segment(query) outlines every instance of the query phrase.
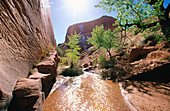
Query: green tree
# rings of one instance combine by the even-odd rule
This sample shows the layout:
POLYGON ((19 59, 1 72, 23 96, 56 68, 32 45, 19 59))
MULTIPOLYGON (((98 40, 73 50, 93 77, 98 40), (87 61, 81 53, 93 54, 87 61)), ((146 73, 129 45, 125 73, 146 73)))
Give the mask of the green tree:
POLYGON ((67 36, 69 40, 69 42, 67 44, 70 48, 71 49, 67 49, 66 52, 66 56, 68 59, 68 60, 71 64, 70 68, 71 67, 72 69, 74 62, 75 64, 78 60, 80 53, 77 51, 81 49, 80 48, 78 44, 79 42, 79 40, 81 36, 80 32, 78 35, 76 32, 76 30, 74 36, 72 33, 71 36, 67 36))
POLYGON ((164 0, 101 0, 97 6, 96 4, 96 7, 100 7, 109 12, 114 11, 118 12, 117 13, 117 20, 115 24, 115 25, 119 25, 119 27, 124 27, 124 29, 127 27, 133 26, 133 27, 135 30, 136 28, 135 33, 136 34, 140 32, 144 34, 145 36, 152 32, 158 32, 160 29, 163 34, 162 35, 159 33, 154 33, 154 35, 160 38, 164 38, 167 42, 170 40, 170 19, 169 15, 170 11, 170 5, 165 9, 163 6, 163 4, 164 0), (158 20, 155 20, 156 19, 158 20))
POLYGON ((111 50, 111 49, 116 47, 117 41, 117 36, 116 32, 111 32, 111 30, 109 29, 105 31, 104 28, 104 27, 102 24, 99 28, 99 26, 95 26, 97 27, 93 29, 93 32, 91 32, 92 36, 92 38, 88 37, 88 43, 100 48, 102 47, 106 49, 110 57, 110 61, 112 59, 111 50))

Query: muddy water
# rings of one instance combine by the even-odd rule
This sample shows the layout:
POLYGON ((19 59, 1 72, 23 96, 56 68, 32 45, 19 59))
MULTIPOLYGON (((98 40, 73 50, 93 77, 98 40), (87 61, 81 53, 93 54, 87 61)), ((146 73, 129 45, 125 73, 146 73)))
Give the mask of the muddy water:
POLYGON ((112 81, 106 80, 101 80, 99 75, 89 73, 85 73, 85 74, 78 77, 72 78, 65 80, 65 82, 58 86, 56 85, 57 86, 56 90, 51 93, 45 101, 43 108, 43 111, 127 111, 130 110, 126 107, 120 91, 120 87, 119 87, 118 83, 113 83, 112 81))

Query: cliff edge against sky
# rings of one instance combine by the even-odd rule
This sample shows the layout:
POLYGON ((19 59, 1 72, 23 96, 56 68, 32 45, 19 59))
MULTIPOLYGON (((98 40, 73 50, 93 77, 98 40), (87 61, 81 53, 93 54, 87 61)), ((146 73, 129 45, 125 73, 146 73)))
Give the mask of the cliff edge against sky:
MULTIPOLYGON (((81 33, 82 36, 81 36, 79 45, 84 48, 87 48, 91 45, 88 45, 86 39, 87 41, 87 37, 91 37, 92 36, 91 33, 96 26, 99 26, 103 24, 105 30, 111 29, 113 31, 114 28, 118 26, 113 26, 114 22, 115 24, 116 19, 112 17, 107 16, 103 16, 99 18, 98 19, 87 22, 78 23, 70 26, 68 27, 65 39, 65 43, 68 43, 69 41, 68 37, 66 36, 70 36, 70 35, 75 33, 76 30, 77 33, 81 33)), ((67 45, 66 47, 63 43, 62 46, 60 43, 60 48, 63 50, 67 49, 67 45)))

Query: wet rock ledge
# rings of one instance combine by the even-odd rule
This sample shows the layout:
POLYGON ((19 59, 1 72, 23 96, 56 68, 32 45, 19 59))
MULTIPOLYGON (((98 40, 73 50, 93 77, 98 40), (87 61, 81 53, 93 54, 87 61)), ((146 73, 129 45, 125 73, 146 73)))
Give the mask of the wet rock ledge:
POLYGON ((8 108, 9 111, 41 111, 42 106, 46 97, 47 97, 50 92, 52 87, 56 80, 56 76, 57 74, 56 70, 59 62, 58 55, 55 49, 52 49, 50 53, 48 54, 46 58, 40 61, 33 70, 33 73, 28 76, 28 78, 20 78, 17 82, 12 94, 13 94, 13 97, 8 108))

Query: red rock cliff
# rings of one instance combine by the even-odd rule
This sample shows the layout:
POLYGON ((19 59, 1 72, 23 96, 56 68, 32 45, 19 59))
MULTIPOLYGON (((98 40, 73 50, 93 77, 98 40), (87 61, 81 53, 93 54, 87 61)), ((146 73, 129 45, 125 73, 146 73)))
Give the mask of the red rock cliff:
POLYGON ((0 0, 0 87, 3 91, 11 93, 18 78, 25 77, 28 75, 29 70, 35 62, 36 60, 40 59, 42 53, 42 49, 44 49, 51 45, 55 46, 56 45, 53 32, 52 25, 50 9, 49 7, 46 7, 49 2, 49 0, 0 0))
POLYGON ((67 31, 65 42, 66 43, 69 41, 67 37, 69 35, 74 34, 75 30, 77 33, 81 33, 82 35, 82 37, 80 39, 80 46, 85 46, 85 47, 87 46, 86 39, 87 41, 87 36, 90 37, 91 37, 91 33, 93 29, 94 28, 98 25, 99 26, 103 24, 105 29, 105 30, 110 29, 112 30, 116 27, 112 25, 115 23, 116 19, 108 16, 102 16, 101 18, 88 22, 81 23, 75 24, 69 27, 67 31))

